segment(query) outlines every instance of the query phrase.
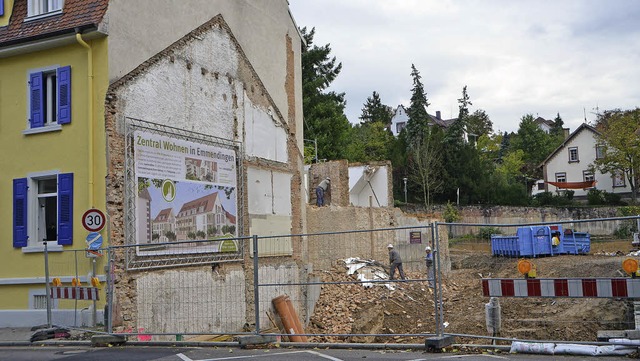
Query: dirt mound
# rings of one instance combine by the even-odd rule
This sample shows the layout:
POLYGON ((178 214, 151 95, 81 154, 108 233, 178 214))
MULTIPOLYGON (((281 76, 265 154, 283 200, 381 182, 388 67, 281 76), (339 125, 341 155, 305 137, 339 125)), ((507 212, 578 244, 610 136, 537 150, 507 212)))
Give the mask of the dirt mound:
MULTIPOLYGON (((333 284, 324 284, 308 329, 308 333, 337 334, 364 334, 351 338, 336 336, 313 337, 314 342, 390 342, 389 336, 365 336, 371 334, 418 334, 435 332, 435 306, 433 293, 420 273, 408 273, 409 281, 396 283, 389 287, 384 283, 365 288, 360 284, 345 284, 341 282, 356 281, 356 276, 347 274, 346 267, 339 262, 333 269, 322 273, 322 280, 333 284)), ((596 341, 597 330, 634 329, 633 302, 619 299, 517 298, 501 298, 502 337, 525 339, 569 341, 596 341)), ((485 321, 485 308, 488 298, 482 296, 481 278, 521 278, 516 267, 518 259, 491 256, 488 243, 451 245, 452 272, 445 277, 443 287, 443 302, 445 333, 460 334, 457 341, 465 343, 490 343, 488 339, 461 336, 466 335, 488 336, 485 321)), ((629 241, 592 244, 591 255, 569 255, 532 259, 537 268, 539 278, 560 277, 622 277, 621 265, 629 245, 629 241)), ((393 336, 393 342, 422 343, 425 337, 413 336, 393 336)))

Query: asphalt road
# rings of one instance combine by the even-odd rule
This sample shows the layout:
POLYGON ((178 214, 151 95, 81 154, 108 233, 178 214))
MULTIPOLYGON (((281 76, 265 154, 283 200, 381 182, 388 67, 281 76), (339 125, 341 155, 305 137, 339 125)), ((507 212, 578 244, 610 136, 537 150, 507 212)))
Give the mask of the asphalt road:
MULTIPOLYGON (((489 354, 430 353, 422 351, 378 350, 308 349, 245 349, 221 347, 215 348, 179 347, 123 347, 95 348, 83 346, 61 346, 47 347, 0 347, 0 360, 25 361, 46 361, 53 360, 76 361, 205 361, 242 360, 265 361, 294 361, 298 360, 313 361, 346 361, 379 360, 400 361, 449 360, 480 361, 509 360, 585 360, 584 356, 517 355, 507 353, 489 354)), ((598 361, 619 361, 625 357, 597 357, 598 361)))

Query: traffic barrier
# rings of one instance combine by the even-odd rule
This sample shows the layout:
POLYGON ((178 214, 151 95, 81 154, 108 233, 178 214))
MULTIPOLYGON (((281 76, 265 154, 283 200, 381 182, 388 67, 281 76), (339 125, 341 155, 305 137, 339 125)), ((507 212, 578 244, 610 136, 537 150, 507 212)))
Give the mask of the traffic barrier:
POLYGON ((99 296, 98 289, 94 287, 53 287, 50 291, 51 298, 56 299, 66 299, 89 300, 99 300, 99 296))
POLYGON ((581 298, 585 297, 598 298, 636 298, 640 297, 640 279, 634 278, 600 278, 572 279, 482 279, 482 284, 483 296, 488 297, 545 297, 549 298, 558 297, 581 298))

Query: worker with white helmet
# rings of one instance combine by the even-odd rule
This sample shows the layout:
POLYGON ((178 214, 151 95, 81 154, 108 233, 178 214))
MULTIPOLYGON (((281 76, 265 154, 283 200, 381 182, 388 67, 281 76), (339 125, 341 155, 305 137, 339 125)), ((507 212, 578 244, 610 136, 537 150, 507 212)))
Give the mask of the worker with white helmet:
POLYGON ((427 272, 428 286, 433 289, 434 282, 433 261, 433 254, 430 246, 426 246, 425 251, 426 252, 425 259, 426 268, 427 272))
POLYGON ((319 185, 316 188, 316 203, 318 207, 324 206, 324 197, 325 193, 330 186, 330 179, 331 178, 327 177, 325 179, 321 181, 319 185))
POLYGON ((405 281, 406 277, 404 271, 403 272, 402 260, 397 250, 395 250, 393 245, 389 244, 387 247, 389 252, 390 274, 389 280, 393 280, 394 278, 396 268, 398 269, 401 279, 405 281))

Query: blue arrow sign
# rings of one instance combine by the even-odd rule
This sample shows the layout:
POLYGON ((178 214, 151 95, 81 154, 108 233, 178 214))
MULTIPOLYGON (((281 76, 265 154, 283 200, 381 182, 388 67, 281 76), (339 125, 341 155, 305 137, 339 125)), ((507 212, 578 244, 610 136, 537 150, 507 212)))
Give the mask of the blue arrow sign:
POLYGON ((101 234, 97 232, 90 232, 86 238, 87 245, 89 250, 96 250, 101 248, 103 242, 103 238, 101 234))

